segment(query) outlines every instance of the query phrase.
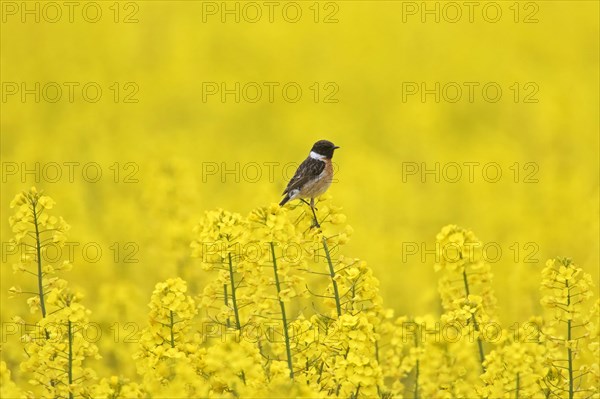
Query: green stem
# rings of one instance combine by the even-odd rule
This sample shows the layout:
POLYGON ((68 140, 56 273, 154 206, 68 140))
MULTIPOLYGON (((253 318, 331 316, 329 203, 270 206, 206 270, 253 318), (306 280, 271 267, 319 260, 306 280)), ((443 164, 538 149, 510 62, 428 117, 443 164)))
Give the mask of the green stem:
MULTIPOLYGON (((572 332, 572 321, 570 317, 567 321, 567 341, 568 345, 567 349, 568 353, 568 363, 569 385, 569 399, 573 399, 574 393, 573 363, 573 359, 571 346, 572 332)), ((567 289, 567 309, 570 305, 571 301, 571 297, 568 280, 565 280, 565 284, 567 289)))
MULTIPOLYGON (((415 376, 414 395, 414 399, 418 399, 419 397, 419 387, 418 382, 419 378, 420 368, 419 358, 417 358, 415 368, 415 376)), ((415 348, 418 348, 418 345, 419 337, 417 337, 418 333, 418 328, 417 326, 417 330, 414 336, 414 342, 415 348)))
POLYGON ((229 273, 230 277, 231 293, 232 299, 235 318, 236 325, 237 331, 241 330, 241 326, 236 296, 236 291, 234 277, 234 273, 233 269, 231 253, 228 253, 229 273))
MULTIPOLYGON (((224 298, 224 303, 227 308, 228 306, 228 293, 227 284, 223 284, 224 298)), ((229 317, 227 317, 226 324, 227 328, 231 327, 230 326, 230 321, 229 317)))
POLYGON ((516 378, 516 387, 515 389, 516 393, 515 395, 515 399, 519 399, 520 383, 520 375, 521 374, 517 373, 516 378))
POLYGON ((334 292, 337 314, 339 318, 342 314, 341 309, 341 304, 338 286, 335 280, 335 270, 331 258, 330 252, 325 237, 323 237, 322 240, 326 258, 328 263, 329 271, 334 292))
POLYGON ((351 397, 354 398, 358 398, 358 396, 360 389, 361 386, 360 383, 359 383, 355 392, 353 396, 351 397))
MULTIPOLYGON (((341 384, 340 382, 337 386, 335 396, 338 397, 341 389, 341 384)), ((344 359, 346 360, 350 350, 350 347, 346 348, 346 351, 344 355, 344 359)))
MULTIPOLYGON (((485 373, 485 368, 483 363, 485 356, 484 357, 483 343, 479 334, 480 330, 474 312, 471 316, 471 320, 472 320, 475 332, 478 333, 477 341, 480 360, 481 368, 483 373, 485 373)), ((463 271, 463 278, 466 294, 467 299, 470 294, 467 276, 466 271, 466 267, 463 271)))
POLYGON ((274 243, 270 242, 271 253, 273 262, 275 282, 277 291, 277 297, 279 302, 282 318, 284 334, 288 366, 290 371, 290 377, 293 381, 294 375, 293 366, 288 327, 284 302, 280 298, 281 287, 277 270, 277 264, 275 252, 274 247, 274 243))
POLYGON ((43 318, 45 318, 46 314, 43 286, 42 275, 43 277, 42 270, 41 245, 39 228, 38 224, 37 205, 37 201, 31 201, 33 212, 33 218, 35 229, 36 242, 37 262, 38 292, 39 290, 40 305, 43 318))
POLYGON ((170 310, 170 343, 172 348, 176 347, 175 346, 174 337, 174 315, 172 310, 170 310))
MULTIPOLYGON (((229 272, 230 278, 230 282, 232 294, 231 293, 232 299, 232 303, 234 311, 236 325, 236 329, 241 332, 241 324, 240 320, 238 307, 237 303, 236 290, 235 284, 233 267, 231 253, 228 253, 229 272)), ((246 378, 245 373, 242 369, 240 376, 245 386, 246 384, 246 378)), ((225 300, 227 306, 227 285, 224 285, 225 293, 225 300)), ((229 318, 227 321, 229 328, 229 318)))
POLYGON ((317 380, 317 384, 320 384, 322 379, 324 366, 325 366, 325 362, 323 360, 320 364, 318 376, 317 380))
MULTIPOLYGON (((375 359, 378 365, 380 363, 379 348, 379 341, 377 340, 376 339, 374 343, 375 347, 375 359)), ((382 397, 381 392, 381 388, 379 384, 377 384, 377 393, 378 397, 382 397)), ((373 331, 375 334, 377 332, 375 328, 374 327, 373 331)))
POLYGON ((73 394, 71 390, 71 386, 73 382, 73 343, 72 324, 70 320, 68 320, 68 371, 69 393, 69 398, 71 399, 73 398, 73 394))

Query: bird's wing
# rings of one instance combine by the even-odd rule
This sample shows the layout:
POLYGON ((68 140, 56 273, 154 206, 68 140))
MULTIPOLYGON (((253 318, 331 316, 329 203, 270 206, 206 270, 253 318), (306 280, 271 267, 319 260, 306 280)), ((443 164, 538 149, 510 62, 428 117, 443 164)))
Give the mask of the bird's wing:
POLYGON ((293 190, 297 189, 301 187, 309 181, 317 177, 322 173, 325 168, 326 162, 309 157, 303 161, 298 168, 288 184, 282 195, 284 195, 293 190))

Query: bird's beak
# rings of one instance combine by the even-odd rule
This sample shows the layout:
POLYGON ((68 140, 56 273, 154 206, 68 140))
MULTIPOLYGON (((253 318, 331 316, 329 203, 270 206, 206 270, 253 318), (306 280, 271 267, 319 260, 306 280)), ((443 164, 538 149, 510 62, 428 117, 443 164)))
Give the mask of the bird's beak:
POLYGON ((334 146, 334 150, 337 149, 341 148, 338 146, 334 146))

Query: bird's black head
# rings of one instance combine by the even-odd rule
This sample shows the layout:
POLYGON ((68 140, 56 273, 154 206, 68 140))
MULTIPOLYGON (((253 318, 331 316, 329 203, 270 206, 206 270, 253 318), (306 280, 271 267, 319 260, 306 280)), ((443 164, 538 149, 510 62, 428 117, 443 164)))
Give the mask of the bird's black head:
POLYGON ((339 148, 341 147, 336 146, 331 142, 327 140, 320 140, 315 143, 310 151, 330 159, 333 157, 334 150, 339 148))

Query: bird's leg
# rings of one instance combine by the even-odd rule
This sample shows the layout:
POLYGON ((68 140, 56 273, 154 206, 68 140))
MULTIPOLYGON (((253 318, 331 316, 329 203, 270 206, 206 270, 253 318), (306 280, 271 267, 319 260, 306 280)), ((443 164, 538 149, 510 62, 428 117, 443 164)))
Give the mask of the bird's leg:
POLYGON ((307 205, 310 206, 310 203, 304 199, 302 198, 298 198, 307 205))
POLYGON ((314 203, 314 198, 311 198, 310 205, 314 218, 314 223, 317 228, 320 228, 320 224, 319 224, 315 210, 314 203))

